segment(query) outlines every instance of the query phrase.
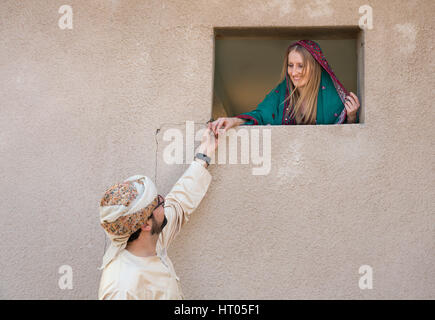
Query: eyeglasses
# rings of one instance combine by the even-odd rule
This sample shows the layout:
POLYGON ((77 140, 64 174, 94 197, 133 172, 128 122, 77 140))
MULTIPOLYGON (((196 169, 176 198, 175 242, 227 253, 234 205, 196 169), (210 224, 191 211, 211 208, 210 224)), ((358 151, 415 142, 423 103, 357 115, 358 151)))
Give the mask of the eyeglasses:
POLYGON ((161 206, 163 205, 163 207, 165 203, 165 199, 162 197, 164 196, 158 195, 158 202, 157 206, 156 206, 151 214, 148 218, 149 219, 153 217, 154 210, 155 210, 161 206))

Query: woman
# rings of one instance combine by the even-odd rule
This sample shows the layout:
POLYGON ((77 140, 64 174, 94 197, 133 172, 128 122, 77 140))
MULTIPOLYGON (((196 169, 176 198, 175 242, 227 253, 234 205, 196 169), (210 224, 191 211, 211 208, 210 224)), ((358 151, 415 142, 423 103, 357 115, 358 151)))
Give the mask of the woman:
POLYGON ((317 43, 310 40, 300 40, 290 45, 287 49, 280 84, 270 92, 255 110, 230 118, 220 118, 209 124, 216 135, 219 129, 227 130, 242 124, 251 125, 269 125, 320 124, 336 124, 357 122, 357 112, 360 105, 358 98, 353 92, 349 93, 338 80, 330 67, 317 43))

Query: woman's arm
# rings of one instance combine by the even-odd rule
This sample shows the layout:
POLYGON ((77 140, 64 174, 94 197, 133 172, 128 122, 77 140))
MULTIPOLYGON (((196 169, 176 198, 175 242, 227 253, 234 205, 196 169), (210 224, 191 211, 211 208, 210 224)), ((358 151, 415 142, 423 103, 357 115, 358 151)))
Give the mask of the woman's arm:
POLYGON ((355 123, 356 121, 356 115, 355 117, 351 117, 347 116, 346 121, 346 123, 355 123))
POLYGON ((221 129, 227 130, 242 124, 251 125, 262 125, 273 124, 276 115, 278 117, 279 103, 280 95, 279 94, 280 90, 285 90, 285 80, 282 82, 270 92, 266 96, 263 100, 257 107, 255 110, 249 112, 243 113, 235 117, 229 118, 220 118, 211 123, 210 127, 216 135, 217 134, 217 130, 221 129))
POLYGON ((213 122, 209 123, 209 127, 213 132, 216 136, 218 134, 218 130, 223 129, 225 132, 231 128, 236 127, 246 122, 246 120, 235 117, 232 117, 228 118, 219 118, 213 122))

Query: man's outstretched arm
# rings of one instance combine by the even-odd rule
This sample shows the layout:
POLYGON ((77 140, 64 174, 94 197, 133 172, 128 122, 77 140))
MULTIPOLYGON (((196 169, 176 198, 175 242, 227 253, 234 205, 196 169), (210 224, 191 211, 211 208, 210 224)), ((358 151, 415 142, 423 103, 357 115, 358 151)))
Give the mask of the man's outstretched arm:
MULTIPOLYGON (((162 236, 163 246, 167 248, 179 232, 181 228, 189 219, 190 214, 196 209, 202 200, 206 193, 210 184, 212 178, 206 167, 208 166, 205 160, 195 159, 179 180, 177 182, 165 198, 165 215, 168 221, 167 226, 163 229, 162 236)), ((214 154, 217 146, 217 140, 211 130, 207 129, 204 133, 201 144, 196 151, 196 153, 202 153, 210 157, 214 154)))

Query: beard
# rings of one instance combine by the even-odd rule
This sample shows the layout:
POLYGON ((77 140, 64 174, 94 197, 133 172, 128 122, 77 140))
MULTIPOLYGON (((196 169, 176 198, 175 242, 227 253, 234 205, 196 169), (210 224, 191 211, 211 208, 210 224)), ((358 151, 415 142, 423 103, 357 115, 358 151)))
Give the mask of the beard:
POLYGON ((153 222, 153 226, 151 230, 151 235, 158 234, 160 234, 165 226, 166 226, 167 222, 167 219, 165 215, 163 220, 161 225, 159 227, 157 222, 154 217, 154 215, 152 218, 153 222))

